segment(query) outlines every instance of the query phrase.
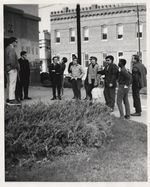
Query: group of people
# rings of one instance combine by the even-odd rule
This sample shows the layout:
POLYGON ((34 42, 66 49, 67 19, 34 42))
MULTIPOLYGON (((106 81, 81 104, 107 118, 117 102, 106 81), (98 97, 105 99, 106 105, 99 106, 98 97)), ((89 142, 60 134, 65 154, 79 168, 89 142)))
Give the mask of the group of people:
MULTIPOLYGON (((117 92, 117 105, 120 113, 120 117, 128 119, 132 116, 141 116, 142 109, 141 108, 140 93, 140 89, 146 86, 146 76, 147 72, 146 68, 140 61, 140 57, 136 54, 132 56, 132 74, 126 68, 126 59, 119 59, 118 67, 114 62, 114 58, 111 54, 105 58, 104 66, 100 68, 97 62, 97 58, 95 56, 91 56, 89 65, 87 69, 87 73, 86 78, 84 82, 84 85, 86 93, 86 99, 92 100, 96 98, 101 93, 97 93, 95 88, 100 87, 100 83, 99 78, 104 74, 104 92, 103 90, 105 100, 105 104, 109 107, 112 112, 114 111, 116 92, 116 88, 118 87, 117 92), (135 111, 136 112, 130 115, 130 106, 128 98, 128 94, 132 83, 132 90, 133 100, 135 111), (123 102, 125 107, 125 115, 123 108, 123 102)), ((71 80, 73 93, 74 95, 73 99, 81 100, 81 96, 82 78, 85 73, 82 67, 78 61, 78 58, 74 55, 71 62, 68 67, 68 71, 71 80)), ((58 61, 58 57, 53 57, 53 62, 50 66, 49 71, 51 77, 52 83, 53 92, 53 96, 52 100, 56 99, 56 86, 58 91, 58 99, 61 99, 61 95, 62 81, 63 73, 66 67, 62 65, 67 62, 67 58, 64 63, 63 60, 59 63, 58 61), (62 72, 62 67, 64 67, 63 70, 62 72)), ((96 90, 99 92, 99 89, 96 90)))
POLYGON ((5 87, 8 87, 8 93, 7 104, 10 105, 21 105, 21 100, 26 99, 33 99, 28 96, 29 83, 30 77, 30 67, 29 62, 27 58, 27 52, 25 51, 21 51, 20 54, 20 58, 18 59, 15 49, 17 45, 17 40, 15 37, 11 37, 10 39, 9 37, 9 42, 4 52, 4 63, 5 81, 5 87))
MULTIPOLYGON (((105 104, 109 107, 111 111, 114 111, 116 91, 116 87, 118 87, 117 94, 117 105, 120 113, 120 117, 129 119, 130 115, 135 116, 141 116, 142 108, 141 110, 140 92, 141 88, 146 87, 146 76, 147 72, 146 68, 140 61, 140 57, 136 54, 132 56, 132 74, 126 68, 126 59, 119 59, 118 67, 114 62, 114 58, 111 54, 105 58, 105 62, 103 67, 99 67, 96 56, 91 56, 89 65, 88 65, 86 77, 84 83, 86 94, 86 99, 92 100, 100 96, 99 89, 94 89, 100 87, 100 83, 99 78, 104 74, 104 92, 105 104), (128 95, 131 83, 132 85, 133 104, 135 109, 135 113, 130 114, 130 107, 128 99, 128 95), (123 102, 125 106, 125 114, 124 116, 123 102)), ((4 62, 5 60, 5 80, 7 80, 8 90, 9 92, 7 102, 8 105, 20 105, 22 99, 33 99, 28 96, 29 83, 30 75, 30 69, 29 62, 27 58, 27 51, 20 51, 20 59, 18 59, 15 49, 17 45, 17 39, 12 36, 9 40, 9 45, 5 49, 4 62)), ((67 58, 63 57, 59 63, 59 56, 55 56, 52 58, 52 62, 49 67, 49 72, 50 78, 52 85, 52 90, 53 96, 51 100, 55 100, 57 99, 61 100, 61 96, 63 95, 64 73, 66 66, 67 58)), ((81 100, 81 95, 82 79, 85 73, 76 56, 77 55, 73 55, 70 63, 68 67, 68 72, 70 76, 70 80, 74 96, 73 99, 81 100)))

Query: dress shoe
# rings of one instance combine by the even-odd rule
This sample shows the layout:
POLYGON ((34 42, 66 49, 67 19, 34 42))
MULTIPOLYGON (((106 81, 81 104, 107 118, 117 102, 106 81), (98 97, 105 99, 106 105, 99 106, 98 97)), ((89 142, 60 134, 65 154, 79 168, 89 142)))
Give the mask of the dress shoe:
POLYGON ((123 116, 126 118, 124 119, 130 119, 130 116, 128 115, 123 116))
POLYGON ((61 100, 61 96, 58 96, 58 100, 61 100))
POLYGON ((9 102, 7 102, 7 105, 14 106, 12 105, 16 105, 20 106, 21 104, 22 103, 16 100, 9 100, 9 102))
POLYGON ((31 100, 33 98, 29 97, 24 97, 25 100, 31 100))
POLYGON ((132 116, 141 116, 141 113, 134 113, 132 114, 130 115, 132 116))
POLYGON ((56 97, 54 97, 50 100, 56 100, 56 97))

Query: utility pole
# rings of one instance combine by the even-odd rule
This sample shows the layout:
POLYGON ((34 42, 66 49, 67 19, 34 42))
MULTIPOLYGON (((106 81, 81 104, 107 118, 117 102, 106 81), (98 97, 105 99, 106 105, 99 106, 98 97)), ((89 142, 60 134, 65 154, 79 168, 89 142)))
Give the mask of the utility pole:
POLYGON ((80 6, 81 5, 77 4, 76 9, 77 23, 77 52, 78 56, 79 64, 81 64, 81 33, 80 18, 80 6))
POLYGON ((140 27, 139 14, 139 9, 137 4, 137 19, 138 33, 138 51, 140 59, 141 57, 141 50, 140 47, 141 49, 140 44, 140 27))

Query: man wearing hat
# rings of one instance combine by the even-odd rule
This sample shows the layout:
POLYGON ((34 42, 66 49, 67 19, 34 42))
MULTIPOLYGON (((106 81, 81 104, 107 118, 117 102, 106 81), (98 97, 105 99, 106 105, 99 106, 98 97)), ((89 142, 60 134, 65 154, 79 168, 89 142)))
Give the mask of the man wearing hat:
POLYGON ((17 79, 17 75, 19 70, 19 65, 17 55, 15 49, 15 48, 17 45, 17 39, 15 37, 11 37, 10 39, 9 37, 9 45, 6 47, 5 52, 5 71, 7 72, 8 80, 8 91, 9 93, 8 100, 7 104, 10 105, 20 105, 20 102, 16 101, 15 98, 15 92, 17 79))

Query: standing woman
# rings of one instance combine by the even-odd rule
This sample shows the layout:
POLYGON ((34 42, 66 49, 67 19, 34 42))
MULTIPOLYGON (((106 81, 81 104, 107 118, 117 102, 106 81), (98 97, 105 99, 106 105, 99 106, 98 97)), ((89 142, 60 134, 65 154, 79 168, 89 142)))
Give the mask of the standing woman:
POLYGON ((92 99, 92 95, 91 93, 92 89, 98 85, 97 74, 99 66, 98 66, 97 62, 97 58, 93 56, 90 57, 90 62, 92 63, 90 63, 87 71, 88 83, 88 96, 91 101, 92 99))

